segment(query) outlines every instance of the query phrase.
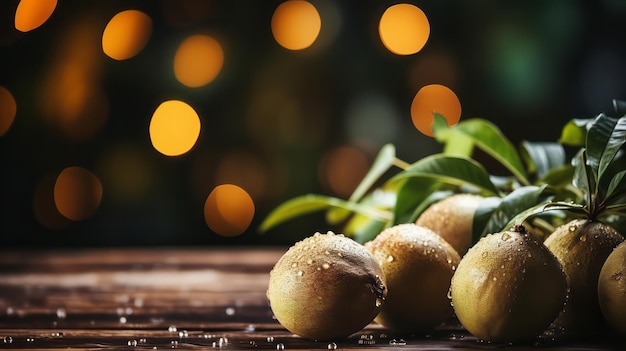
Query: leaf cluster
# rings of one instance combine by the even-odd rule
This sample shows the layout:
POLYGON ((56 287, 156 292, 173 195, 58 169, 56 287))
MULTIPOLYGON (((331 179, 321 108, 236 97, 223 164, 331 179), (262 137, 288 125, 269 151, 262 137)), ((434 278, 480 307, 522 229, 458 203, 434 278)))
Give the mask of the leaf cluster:
POLYGON ((433 127, 435 137, 442 145, 442 151, 410 163, 399 159, 392 143, 381 148, 369 171, 348 199, 315 194, 307 194, 290 199, 276 207, 260 225, 260 231, 264 232, 281 223, 296 217, 318 211, 325 211, 328 225, 340 227, 342 232, 360 242, 371 240, 384 228, 402 223, 414 222, 421 213, 432 204, 454 193, 473 193, 486 197, 474 214, 473 233, 474 242, 486 234, 500 231, 521 223, 535 235, 544 236, 552 232, 554 228, 576 217, 584 217, 602 221, 622 232, 626 229, 626 179, 626 157, 623 152, 626 139, 626 102, 614 101, 615 112, 621 118, 611 117, 603 113, 588 119, 571 119, 562 129, 557 141, 523 141, 516 147, 494 123, 480 118, 463 120, 454 126, 448 126, 443 116, 435 113, 433 127), (477 151, 493 159, 506 170, 506 174, 495 176, 476 160, 477 151))

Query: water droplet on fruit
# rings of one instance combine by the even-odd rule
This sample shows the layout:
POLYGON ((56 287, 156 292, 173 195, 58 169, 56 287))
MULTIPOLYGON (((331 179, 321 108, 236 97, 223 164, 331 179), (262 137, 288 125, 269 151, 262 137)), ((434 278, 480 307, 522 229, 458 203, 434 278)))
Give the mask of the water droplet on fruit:
POLYGON ((328 344, 327 347, 328 350, 336 350, 337 348, 337 344, 333 342, 332 342, 328 344))
POLYGON ((394 259, 395 258, 391 255, 388 255, 387 260, 387 262, 392 262, 394 259))
POLYGON ((278 343, 276 346, 276 350, 280 351, 285 350, 285 345, 282 343, 278 343))
POLYGON ((503 234, 502 232, 501 239, 504 241, 506 241, 510 239, 511 237, 509 233, 505 232, 503 234))
POLYGON ((302 271, 298 271, 296 274, 299 276, 303 276, 304 274, 304 272, 302 271))
POLYGON ((325 263, 321 265, 322 269, 326 270, 330 268, 330 264, 326 263, 325 263))

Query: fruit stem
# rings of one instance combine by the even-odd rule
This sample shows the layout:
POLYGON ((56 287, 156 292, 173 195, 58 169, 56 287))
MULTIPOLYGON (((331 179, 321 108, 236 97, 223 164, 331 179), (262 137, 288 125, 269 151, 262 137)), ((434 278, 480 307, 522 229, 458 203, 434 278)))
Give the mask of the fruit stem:
POLYGON ((397 167, 403 169, 401 170, 406 170, 410 167, 410 163, 407 162, 400 159, 396 157, 394 157, 392 164, 397 167))

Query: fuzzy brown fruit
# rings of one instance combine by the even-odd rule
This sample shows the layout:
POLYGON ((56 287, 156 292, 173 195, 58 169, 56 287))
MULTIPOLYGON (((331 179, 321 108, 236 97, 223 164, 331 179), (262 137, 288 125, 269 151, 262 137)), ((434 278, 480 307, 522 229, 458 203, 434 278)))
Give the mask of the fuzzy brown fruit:
POLYGON ((447 296, 450 286, 450 281, 460 260, 458 253, 441 237, 429 229, 415 224, 401 224, 383 230, 375 239, 365 244, 366 249, 370 250, 381 266, 387 280, 388 294, 385 303, 375 320, 380 324, 394 331, 413 333, 430 331, 444 322, 451 317, 453 311, 447 296))
POLYGON ((568 290, 568 297, 565 307, 556 320, 555 324, 559 337, 575 337, 584 333, 588 335, 597 330, 603 323, 603 318, 598 301, 598 281, 601 268, 609 255, 617 245, 625 239, 620 234, 612 228, 600 222, 583 219, 576 219, 559 227, 543 242, 557 258, 561 264, 567 278, 568 290))
POLYGON ((325 340, 344 338, 360 330, 372 321, 379 312, 387 293, 384 275, 377 261, 364 246, 345 236, 329 232, 325 234, 317 233, 295 244, 280 258, 271 271, 267 295, 272 311, 279 322, 291 332, 308 339, 325 340))
POLYGON ((610 327, 620 335, 626 336, 626 242, 623 242, 617 246, 607 258, 600 272, 598 284, 598 297, 602 313, 610 327))
POLYGON ((484 198, 481 196, 473 194, 454 194, 428 207, 418 218, 415 223, 430 229, 445 239, 462 256, 466 253, 471 244, 472 238, 472 228, 474 213, 484 198))
POLYGON ((463 257, 452 279, 451 286, 451 297, 455 312, 462 325, 472 334, 481 339, 494 342, 511 342, 530 341, 546 330, 562 309, 566 296, 566 283, 564 274, 556 258, 539 240, 520 229, 488 235, 480 239, 463 257))

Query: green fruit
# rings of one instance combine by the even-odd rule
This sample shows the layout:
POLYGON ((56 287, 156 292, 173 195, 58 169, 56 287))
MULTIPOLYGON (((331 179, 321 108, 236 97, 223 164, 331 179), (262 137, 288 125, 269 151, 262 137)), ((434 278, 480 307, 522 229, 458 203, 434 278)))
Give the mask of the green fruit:
POLYGON ((471 194, 454 194, 428 207, 417 219, 416 224, 426 227, 443 237, 462 257, 465 254, 471 245, 472 239, 472 229, 474 214, 479 205, 484 199, 482 196, 471 194))
POLYGON ((386 277, 388 292, 385 303, 375 320, 380 324, 393 331, 413 333, 429 331, 440 325, 451 317, 453 311, 447 296, 450 286, 450 281, 460 260, 458 253, 442 238, 427 228, 413 224, 401 224, 385 229, 375 239, 365 244, 366 248, 371 251, 378 261, 386 277))
POLYGON ((280 258, 271 271, 267 295, 272 311, 279 322, 291 332, 307 339, 324 340, 344 338, 360 330, 371 322, 378 313, 387 293, 384 275, 377 261, 364 246, 345 236, 329 232, 325 234, 317 233, 295 244, 280 258))
POLYGON ((599 328, 602 324, 603 318, 598 301, 598 281, 601 268, 609 255, 617 245, 624 240, 622 236, 612 228, 602 223, 585 219, 576 219, 559 227, 543 242, 557 258, 561 264, 567 278, 568 290, 568 297, 565 307, 556 320, 555 324, 560 337, 577 336, 581 333, 589 333, 599 328))
POLYGON ((512 230, 488 235, 482 238, 463 257, 452 279, 451 286, 451 297, 455 312, 462 325, 472 334, 481 339, 496 342, 516 342, 532 340, 546 330, 562 309, 566 298, 566 284, 565 277, 557 260, 543 244, 533 236, 525 233, 522 227, 512 230))

